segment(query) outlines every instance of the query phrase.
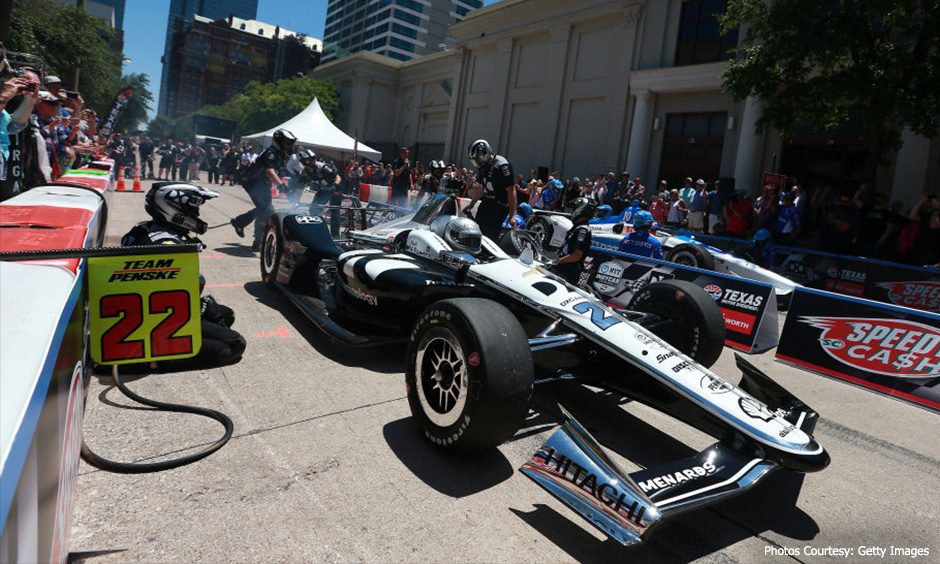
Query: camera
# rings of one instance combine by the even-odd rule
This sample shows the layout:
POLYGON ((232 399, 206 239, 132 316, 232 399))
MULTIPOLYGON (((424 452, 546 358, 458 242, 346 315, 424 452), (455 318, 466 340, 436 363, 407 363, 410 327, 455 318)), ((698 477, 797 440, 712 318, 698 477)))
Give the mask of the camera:
POLYGON ((66 91, 66 94, 67 98, 72 99, 77 99, 79 95, 78 92, 70 91, 66 91))

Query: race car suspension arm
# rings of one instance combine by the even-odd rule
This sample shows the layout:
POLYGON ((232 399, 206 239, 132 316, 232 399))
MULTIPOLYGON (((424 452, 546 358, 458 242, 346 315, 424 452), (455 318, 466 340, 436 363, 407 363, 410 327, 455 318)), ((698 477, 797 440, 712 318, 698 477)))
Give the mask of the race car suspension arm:
POLYGON ((580 338, 579 334, 569 333, 557 335, 551 335, 562 321, 560 317, 535 337, 528 340, 529 345, 532 352, 565 346, 577 342, 580 338))

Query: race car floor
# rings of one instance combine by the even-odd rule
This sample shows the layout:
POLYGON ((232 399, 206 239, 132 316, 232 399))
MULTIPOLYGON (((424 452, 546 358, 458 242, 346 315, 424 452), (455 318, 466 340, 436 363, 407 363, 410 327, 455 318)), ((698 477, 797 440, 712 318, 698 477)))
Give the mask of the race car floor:
MULTIPOLYGON (((804 476, 781 471, 741 497, 680 516, 657 527, 644 545, 626 548, 609 539, 517 471, 560 423, 559 402, 589 429, 627 471, 685 457, 715 440, 648 408, 601 391, 570 385, 538 389, 527 423, 510 442, 491 453, 458 456, 442 454, 421 438, 411 420, 404 385, 404 353, 400 347, 359 352, 330 342, 280 294, 260 283, 258 255, 249 250, 251 238, 239 239, 227 221, 251 205, 241 187, 219 187, 222 195, 201 208, 209 226, 200 263, 211 295, 237 312, 236 328, 249 342, 244 358, 236 365, 200 371, 125 377, 130 388, 147 397, 220 409, 235 421, 235 436, 222 450, 195 464, 157 474, 119 475, 80 465, 73 515, 69 562, 102 563, 195 561, 200 562, 749 562, 903 562, 940 560, 940 414, 774 362, 772 351, 747 358, 821 413, 815 436, 831 454, 832 464, 824 472, 804 476), (917 560, 901 549, 920 549, 917 560)), ((141 409, 113 388, 110 377, 93 377, 84 414, 84 438, 94 452, 124 462, 157 461, 196 451, 221 435, 222 428, 210 419, 141 409)), ((115 193, 107 238, 112 245, 135 223, 146 219, 142 193, 115 193)), ((732 350, 727 348, 713 371, 732 381, 739 381, 732 350)))

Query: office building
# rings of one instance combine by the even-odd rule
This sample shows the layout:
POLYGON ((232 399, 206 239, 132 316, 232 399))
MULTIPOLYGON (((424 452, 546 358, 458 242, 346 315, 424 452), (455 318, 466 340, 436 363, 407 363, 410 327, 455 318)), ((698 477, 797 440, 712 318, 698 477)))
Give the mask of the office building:
POLYGON ((447 32, 448 26, 463 19, 468 13, 483 6, 480 0, 329 0, 324 35, 324 63, 360 51, 367 51, 404 61, 435 53, 452 46, 453 40, 447 32))
MULTIPOLYGON (((311 76, 336 83, 342 105, 336 123, 348 133, 359 131, 361 140, 394 158, 394 146, 409 146, 422 162, 438 157, 467 166, 466 148, 474 138, 487 138, 498 153, 508 157, 518 172, 557 170, 568 177, 627 170, 650 188, 663 178, 676 187, 685 176, 716 180, 758 196, 764 171, 796 176, 808 190, 828 186, 851 193, 864 179, 859 172, 867 149, 846 132, 818 133, 800 127, 785 141, 774 129, 756 130, 763 103, 754 97, 737 102, 723 91, 721 78, 740 33, 720 34, 715 15, 724 4, 700 0, 666 0, 655 2, 635 0, 503 0, 476 11, 449 28, 455 47, 436 55, 405 62, 362 52, 320 66, 311 76)), ((876 171, 875 184, 893 200, 901 200, 907 209, 940 182, 940 141, 904 131, 902 148, 876 171)))
POLYGON ((168 17, 166 32, 164 54, 162 58, 163 68, 160 85, 158 111, 159 115, 167 115, 169 107, 176 107, 177 103, 173 93, 176 88, 172 88, 170 83, 176 81, 169 71, 172 55, 173 33, 180 30, 197 15, 214 20, 226 18, 230 15, 247 20, 253 20, 257 14, 258 0, 170 0, 170 9, 168 17))
POLYGON ((190 21, 184 23, 173 35, 171 41, 171 54, 168 60, 169 75, 165 114, 174 119, 189 114, 207 105, 219 105, 225 103, 252 81, 272 81, 305 74, 319 63, 322 46, 320 41, 267 23, 230 16, 215 20, 195 14, 190 21))

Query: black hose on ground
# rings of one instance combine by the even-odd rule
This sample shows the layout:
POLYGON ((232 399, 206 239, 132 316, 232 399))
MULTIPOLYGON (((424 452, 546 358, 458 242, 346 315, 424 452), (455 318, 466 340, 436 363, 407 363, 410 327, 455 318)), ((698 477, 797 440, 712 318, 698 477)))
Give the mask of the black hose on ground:
POLYGON ((83 437, 81 449, 81 457, 86 463, 99 469, 111 472, 125 474, 134 474, 158 472, 187 465, 207 457, 218 450, 228 442, 233 434, 234 425, 231 419, 223 413, 211 409, 157 401, 142 397, 130 390, 120 379, 117 365, 112 365, 112 378, 116 387, 125 395, 136 402, 165 411, 183 413, 190 413, 210 418, 219 422, 226 428, 223 437, 196 453, 176 459, 152 463, 125 463, 108 460, 94 453, 87 445, 83 437))

